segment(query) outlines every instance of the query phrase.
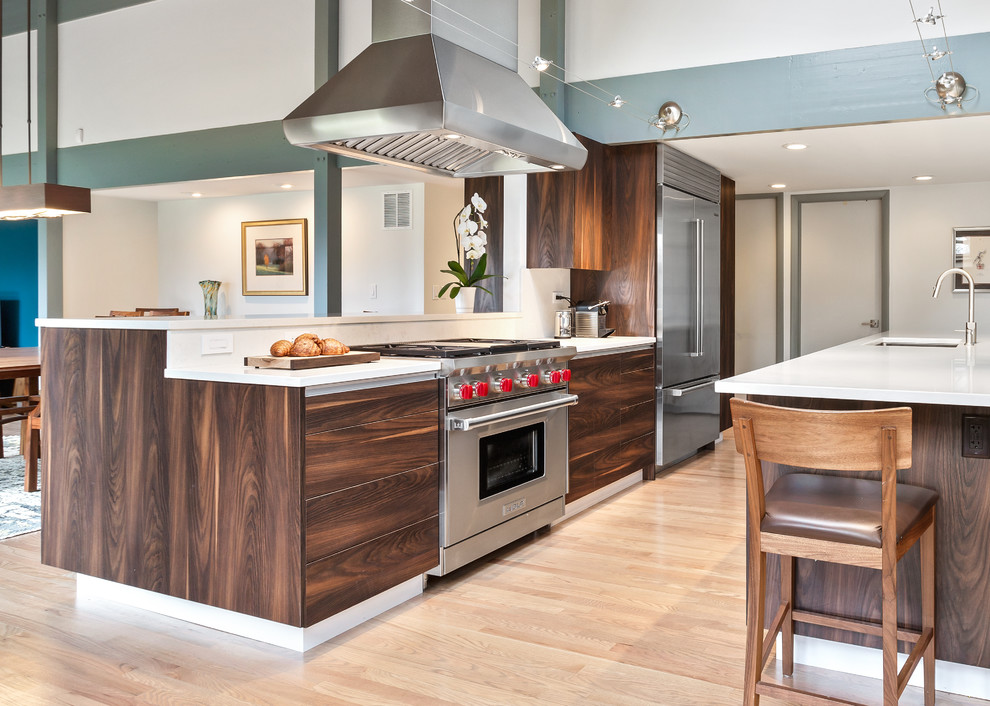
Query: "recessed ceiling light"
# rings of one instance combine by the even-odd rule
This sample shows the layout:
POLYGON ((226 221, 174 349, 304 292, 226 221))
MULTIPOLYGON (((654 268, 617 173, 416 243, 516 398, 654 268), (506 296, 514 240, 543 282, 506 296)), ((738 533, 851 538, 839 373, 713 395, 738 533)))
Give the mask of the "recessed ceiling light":
POLYGON ((807 149, 807 145, 799 143, 788 143, 783 145, 783 148, 790 150, 794 150, 794 151, 807 149))
POLYGON ((280 185, 280 188, 285 189, 289 189, 293 188, 293 184, 288 183, 284 183, 280 185))
POLYGON ((780 183, 776 183, 774 184, 770 184, 769 187, 772 188, 777 189, 781 189, 786 188, 786 184, 780 183))
POLYGON ((556 170, 561 170, 565 169, 565 166, 560 164, 554 164, 550 165, 550 168, 556 170))
POLYGON ((929 175, 920 175, 912 177, 916 181, 929 181, 933 179, 933 176, 929 175))
POLYGON ((193 198, 199 198, 203 196, 203 194, 199 192, 194 192, 190 194, 193 198))

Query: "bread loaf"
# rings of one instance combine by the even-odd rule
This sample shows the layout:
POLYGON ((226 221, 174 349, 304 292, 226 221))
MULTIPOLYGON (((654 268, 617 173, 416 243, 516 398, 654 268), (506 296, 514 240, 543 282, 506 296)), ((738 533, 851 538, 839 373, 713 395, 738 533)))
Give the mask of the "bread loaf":
POLYGON ((321 340, 321 344, 323 354, 328 355, 341 355, 347 353, 350 349, 337 339, 329 338, 321 340))
POLYGON ((301 340, 308 339, 318 343, 321 339, 318 335, 311 333, 303 333, 296 337, 293 343, 299 343, 301 340))
POLYGON ((288 356, 293 344, 287 340, 279 340, 272 344, 270 350, 270 354, 277 357, 288 356))
POLYGON ((289 355, 294 356, 313 356, 320 355, 322 351, 319 343, 311 338, 298 337, 291 347, 289 355))

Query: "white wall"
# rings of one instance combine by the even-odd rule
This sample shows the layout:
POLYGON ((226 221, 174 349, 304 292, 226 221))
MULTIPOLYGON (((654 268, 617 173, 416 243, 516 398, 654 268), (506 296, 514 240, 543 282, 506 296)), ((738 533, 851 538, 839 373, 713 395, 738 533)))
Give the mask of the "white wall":
POLYGON ((160 202, 158 210, 158 265, 159 301, 161 305, 178 306, 200 316, 203 312, 203 295, 197 282, 208 279, 222 281, 217 314, 238 317, 266 314, 276 315, 283 314, 313 315, 314 310, 313 287, 313 192, 285 192, 272 194, 219 198, 207 198, 160 202), (309 296, 242 296, 241 267, 241 222, 248 221, 307 218, 309 296))
MULTIPOLYGON (((908 334, 961 337, 953 330, 963 328, 967 315, 967 293, 951 293, 950 281, 945 282, 937 300, 931 299, 932 289, 940 273, 952 265, 952 227, 990 227, 990 182, 943 185, 932 184, 891 188, 890 267, 890 309, 891 329, 908 334)), ((990 337, 990 294, 977 292, 975 318, 982 327, 982 341, 990 337)))
MULTIPOLYGON (((653 0, 568 0, 566 8, 566 66, 571 73, 569 81, 635 74, 890 43, 917 41, 917 34, 908 3, 901 0, 866 2, 859 0, 834 0, 826 5, 788 0, 762 0, 758 2, 729 2, 725 0, 698 0, 674 5, 653 0)), ((982 0, 954 0, 946 9, 946 27, 950 35, 990 31, 990 4, 982 0)), ((919 14, 927 11, 929 4, 914 3, 919 14)))
MULTIPOLYGON (((2 76, 0 82, 3 91, 2 120, 3 129, 2 140, 2 154, 22 153, 26 151, 28 128, 27 118, 26 33, 2 37, 2 76)), ((31 129, 31 137, 33 149, 37 149, 37 93, 34 88, 37 84, 37 31, 32 33, 32 78, 31 107, 34 118, 31 129)))
POLYGON ((441 313, 454 313, 455 308, 454 303, 446 294, 442 299, 433 299, 434 288, 440 288, 454 278, 441 272, 450 260, 455 259, 457 252, 453 228, 453 217, 464 207, 464 189, 463 180, 450 180, 449 185, 443 185, 432 182, 425 184, 425 199, 426 205, 425 222, 424 273, 424 312, 428 314, 441 313))
POLYGON ((736 303, 735 332, 735 375, 776 363, 776 203, 773 198, 755 200, 740 200, 736 202, 736 252, 735 281, 736 303))
POLYGON ((59 28, 59 147, 77 145, 77 129, 83 129, 86 144, 282 119, 311 93, 314 87, 314 0, 158 0, 65 23, 59 28))
POLYGON ((115 198, 93 195, 91 214, 63 217, 63 315, 68 318, 107 315, 110 310, 120 310, 159 305, 158 280, 158 208, 155 202, 115 198))
POLYGON ((346 188, 342 190, 342 260, 344 264, 341 278, 343 314, 377 313, 382 314, 423 314, 424 244, 424 183, 409 183, 398 185, 346 188), (412 195, 412 229, 388 230, 383 228, 383 194, 390 191, 410 191, 412 195))

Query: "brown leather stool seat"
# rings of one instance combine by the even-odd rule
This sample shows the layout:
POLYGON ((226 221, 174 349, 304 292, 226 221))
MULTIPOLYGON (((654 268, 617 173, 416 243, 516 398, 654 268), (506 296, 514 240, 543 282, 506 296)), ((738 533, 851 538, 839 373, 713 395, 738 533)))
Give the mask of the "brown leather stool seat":
MULTIPOLYGON (((881 482, 838 476, 827 476, 793 472, 778 479, 766 494, 766 513, 761 523, 762 532, 866 546, 881 547, 881 482)), ((924 488, 905 484, 897 484, 897 541, 903 539, 905 532, 921 520, 937 501, 938 492, 924 488)))

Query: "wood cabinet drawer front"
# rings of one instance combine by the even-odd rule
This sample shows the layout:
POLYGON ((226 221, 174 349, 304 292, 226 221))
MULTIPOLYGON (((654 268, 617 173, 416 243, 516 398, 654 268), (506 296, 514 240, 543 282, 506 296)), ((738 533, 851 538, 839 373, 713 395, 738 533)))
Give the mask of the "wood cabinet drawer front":
POLYGON ((634 371, 645 369, 653 370, 655 366, 654 350, 651 348, 646 350, 629 352, 621 354, 621 371, 624 374, 634 371))
POLYGON ((434 379, 420 382, 356 390, 306 398, 306 434, 310 434, 364 424, 388 418, 407 416, 439 408, 439 382, 434 379))
POLYGON ((620 418, 620 409, 619 405, 597 402, 592 395, 579 396, 578 404, 569 408, 568 420, 569 428, 569 438, 573 440, 599 433, 603 430, 619 424, 620 418))
POLYGON ((633 439, 655 431, 656 417, 656 406, 652 400, 643 403, 622 409, 620 414, 621 442, 628 442, 633 439))
POLYGON ((655 463, 654 442, 654 436, 652 433, 610 449, 599 457, 596 477, 595 490, 604 487, 638 470, 651 466, 655 463))
POLYGON ((594 491, 595 485, 597 452, 594 451, 576 458, 572 457, 569 464, 569 473, 568 492, 565 498, 565 503, 569 503, 594 491))
POLYGON ((311 562, 437 515, 439 510, 438 463, 312 499, 306 502, 306 561, 311 562))
POLYGON ((424 413, 306 436, 306 497, 310 498, 376 480, 412 469, 438 463, 439 421, 437 412, 429 411, 424 413))
POLYGON ((655 400, 655 374, 653 368, 645 368, 621 375, 621 405, 625 407, 655 400))
POLYGON ((305 626, 309 626, 433 568, 439 564, 439 517, 435 516, 426 520, 306 565, 305 626))
POLYGON ((618 355, 608 355, 584 359, 572 360, 569 366, 572 372, 572 379, 569 385, 569 390, 574 394, 596 397, 616 388, 620 381, 620 359, 618 355))
POLYGON ((574 460, 603 449, 618 445, 623 441, 619 423, 594 434, 581 436, 571 436, 569 440, 569 459, 574 460))

